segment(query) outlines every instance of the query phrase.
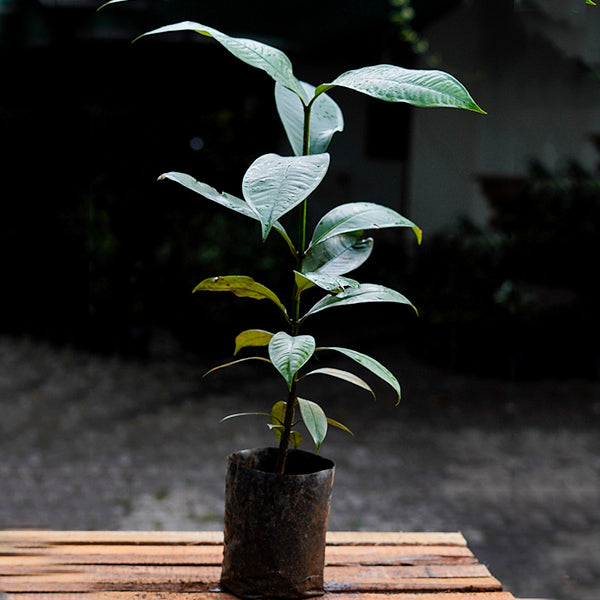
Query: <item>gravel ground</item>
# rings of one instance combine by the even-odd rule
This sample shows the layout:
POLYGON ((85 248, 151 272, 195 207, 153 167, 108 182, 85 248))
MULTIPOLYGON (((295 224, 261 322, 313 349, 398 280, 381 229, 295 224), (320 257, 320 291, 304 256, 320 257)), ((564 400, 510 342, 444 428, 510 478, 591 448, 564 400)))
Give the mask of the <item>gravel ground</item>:
MULTIPOLYGON (((337 463, 330 529, 462 531, 475 553, 515 596, 573 600, 600 599, 600 390, 599 382, 566 380, 519 383, 465 377, 422 364, 392 348, 381 348, 375 355, 398 374, 403 386, 403 401, 397 409, 386 386, 377 387, 377 401, 350 386, 315 377, 303 395, 322 401, 328 413, 354 430, 355 438, 333 430, 321 451, 337 463)), ((0 528, 137 529, 220 529, 222 525, 223 482, 226 454, 237 449, 273 443, 260 418, 235 419, 219 425, 221 416, 242 410, 266 410, 284 391, 281 384, 262 363, 244 365, 200 379, 209 364, 204 359, 182 353, 168 337, 154 344, 150 358, 142 362, 102 356, 25 339, 0 337, 0 528)))

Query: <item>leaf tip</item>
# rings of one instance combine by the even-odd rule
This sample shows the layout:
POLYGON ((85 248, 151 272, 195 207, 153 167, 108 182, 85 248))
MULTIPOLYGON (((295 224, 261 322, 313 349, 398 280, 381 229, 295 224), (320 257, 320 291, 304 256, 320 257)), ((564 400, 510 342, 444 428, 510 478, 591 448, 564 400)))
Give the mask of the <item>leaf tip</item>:
POLYGON ((423 232, 422 231, 419 227, 415 226, 412 228, 416 236, 418 245, 421 245, 422 241, 423 232))

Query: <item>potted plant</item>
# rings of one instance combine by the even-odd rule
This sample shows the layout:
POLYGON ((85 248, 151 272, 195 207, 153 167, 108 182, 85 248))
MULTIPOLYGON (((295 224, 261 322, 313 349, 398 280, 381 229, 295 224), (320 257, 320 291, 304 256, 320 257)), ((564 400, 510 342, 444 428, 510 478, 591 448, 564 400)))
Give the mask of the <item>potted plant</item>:
POLYGON ((235 354, 250 347, 264 348, 263 354, 234 360, 215 368, 219 369, 247 360, 269 361, 282 377, 287 391, 284 398, 275 400, 269 411, 242 414, 263 415, 279 442, 276 448, 246 450, 229 455, 226 486, 225 541, 221 585, 241 597, 306 597, 322 594, 325 540, 334 464, 317 454, 330 426, 351 432, 346 426, 328 417, 320 405, 299 395, 301 379, 320 373, 348 382, 373 393, 369 385, 355 374, 335 368, 321 367, 307 371, 309 361, 316 353, 335 352, 351 359, 391 386, 400 400, 400 385, 392 373, 374 359, 358 351, 341 347, 318 347, 314 337, 305 332, 305 323, 312 315, 338 307, 370 302, 391 302, 412 306, 409 300, 399 292, 377 284, 360 283, 346 275, 369 259, 374 242, 364 231, 396 227, 411 227, 420 243, 421 231, 414 223, 388 207, 368 202, 340 204, 321 216, 313 232, 308 231, 309 196, 325 177, 331 159, 327 150, 333 135, 343 129, 343 112, 327 92, 341 86, 389 102, 403 102, 422 107, 453 107, 483 113, 462 84, 446 72, 403 69, 392 65, 377 65, 352 70, 316 87, 295 78, 289 58, 280 50, 255 40, 232 37, 200 23, 184 22, 155 29, 139 37, 162 33, 192 31, 215 40, 238 59, 267 73, 275 82, 275 105, 294 154, 290 156, 269 154, 258 157, 247 170, 242 181, 242 198, 220 191, 185 174, 174 172, 164 173, 159 179, 176 181, 197 194, 255 222, 263 240, 273 232, 280 236, 286 252, 290 252, 290 299, 282 300, 270 289, 246 275, 219 275, 203 279, 193 291, 231 292, 236 296, 269 301, 280 311, 285 328, 276 332, 254 329, 243 330, 235 339, 235 354), (297 427, 302 422, 315 446, 315 454, 297 449, 303 438, 297 427), (294 212, 300 223, 297 236, 290 235, 281 220, 294 212), (315 290, 322 296, 306 308, 305 299, 315 290))

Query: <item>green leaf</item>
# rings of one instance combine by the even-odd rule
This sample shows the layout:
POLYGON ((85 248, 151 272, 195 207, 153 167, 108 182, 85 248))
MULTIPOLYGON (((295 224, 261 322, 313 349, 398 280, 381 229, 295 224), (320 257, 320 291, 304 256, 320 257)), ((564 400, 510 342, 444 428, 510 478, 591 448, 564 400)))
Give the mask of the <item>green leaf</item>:
POLYGON ((586 4, 596 6, 596 2, 595 2, 592 0, 586 0, 586 4))
POLYGON ((294 271, 295 277, 295 282, 299 292, 301 292, 315 285, 327 291, 334 293, 340 292, 350 287, 358 287, 360 284, 356 281, 346 277, 317 272, 304 274, 294 271))
POLYGON ((235 339, 235 345, 234 356, 243 348, 251 346, 267 346, 270 340, 273 336, 273 334, 267 331, 254 329, 255 330, 246 330, 240 333, 235 339))
POLYGON ((361 284, 356 288, 350 288, 336 295, 330 295, 326 296, 317 302, 304 316, 301 320, 302 321, 308 316, 328 308, 366 303, 385 302, 390 302, 410 305, 416 312, 416 309, 405 296, 396 291, 381 285, 368 284, 361 284))
POLYGON ((342 370, 334 368, 326 368, 319 368, 311 371, 303 376, 303 378, 310 376, 310 375, 321 374, 332 376, 353 384, 371 393, 375 399, 375 394, 369 385, 362 379, 352 373, 342 370))
MULTIPOLYGON (((176 182, 207 199, 233 211, 260 222, 260 215, 255 211, 254 207, 247 203, 246 201, 224 192, 219 192, 214 188, 204 183, 198 181, 189 175, 176 172, 169 172, 160 176, 158 180, 171 180, 176 182)), ((278 222, 274 222, 272 227, 283 237, 291 251, 295 255, 295 248, 289 236, 282 225, 278 222)))
POLYGON ((317 454, 320 447, 326 436, 328 424, 326 416, 322 408, 317 404, 311 401, 300 398, 298 398, 298 403, 303 422, 312 438, 315 444, 315 450, 317 454))
POLYGON ((416 234, 419 244, 421 240, 421 231, 415 224, 392 209, 375 203, 363 202, 356 202, 339 205, 327 213, 316 225, 310 245, 310 249, 320 243, 339 235, 350 232, 360 232, 370 229, 378 229, 394 227, 411 227, 416 234))
POLYGON ((105 7, 112 4, 120 3, 125 2, 130 0, 108 0, 110 1, 106 2, 97 8, 97 11, 99 11, 103 9, 105 7))
POLYGON ((299 370, 312 356, 315 350, 315 341, 313 337, 308 335, 295 336, 291 336, 284 332, 279 332, 273 336, 269 344, 269 355, 273 364, 283 377, 287 383, 290 390, 295 376, 299 370))
POLYGON ((271 424, 276 426, 279 425, 283 426, 285 421, 285 413, 287 405, 286 401, 279 401, 274 404, 271 410, 270 416, 270 420, 271 424))
POLYGON ((330 418, 327 418, 327 423, 332 426, 342 430, 351 435, 354 436, 353 432, 347 427, 341 423, 330 418))
POLYGON ((248 357, 222 364, 212 368, 203 374, 203 378, 210 374, 218 370, 239 364, 248 361, 253 360, 257 360, 265 362, 271 364, 270 360, 266 358, 258 356, 254 356, 252 357, 248 357))
POLYGON ((274 154, 268 154, 258 158, 249 168, 243 178, 242 188, 244 197, 248 203, 259 216, 262 227, 262 233, 263 241, 268 235, 270 230, 279 219, 307 198, 323 179, 329 166, 329 154, 292 157, 284 157, 274 154))
POLYGON ((259 300, 264 299, 269 299, 279 307, 287 318, 287 311, 275 293, 265 286, 257 282, 249 276, 219 276, 208 278, 202 281, 194 288, 193 293, 200 291, 231 292, 240 297, 246 297, 259 300))
POLYGON ((446 72, 434 70, 419 70, 407 69, 392 65, 381 64, 349 71, 342 74, 332 82, 323 84, 316 88, 316 96, 336 86, 348 88, 388 102, 401 102, 420 107, 445 107, 465 109, 486 114, 474 101, 465 87, 455 78, 446 72))
POLYGON ((189 175, 177 172, 169 172, 161 175, 158 180, 163 180, 168 179, 176 182, 191 190, 207 199, 217 203, 222 206, 252 219, 259 220, 259 215, 254 211, 253 207, 241 199, 223 192, 219 192, 214 188, 204 183, 198 181, 189 175))
POLYGON ((365 354, 352 350, 340 347, 318 347, 317 351, 328 350, 340 353, 350 358, 373 373, 374 374, 387 383, 396 391, 398 399, 397 403, 399 403, 401 398, 401 391, 399 382, 390 371, 375 359, 365 354))
POLYGON ((220 420, 221 423, 234 418, 249 416, 260 416, 267 417, 271 416, 267 413, 263 412, 244 412, 242 413, 237 413, 228 415, 224 417, 220 420))
POLYGON ((302 435, 297 431, 291 431, 289 440, 291 444, 294 449, 298 449, 300 446, 302 442, 302 435))
POLYGON ((288 57, 278 49, 254 40, 229 36, 213 28, 194 22, 187 21, 158 28, 144 34, 139 37, 164 33, 186 31, 193 31, 204 36, 213 38, 232 54, 242 61, 251 66, 264 71, 277 82, 295 92, 299 97, 304 98, 304 91, 293 73, 292 65, 288 57))
MULTIPOLYGON (((310 129, 309 154, 317 154, 326 152, 332 138, 335 133, 344 129, 344 123, 342 111, 335 101, 325 94, 321 94, 311 105, 310 118, 310 129)), ((295 156, 303 155, 304 131, 304 123, 305 115, 304 104, 297 94, 279 84, 275 84, 275 97, 278 113, 295 156)), ((306 97, 314 98, 315 87, 301 80, 300 84, 305 91, 306 97)))
POLYGON ((373 248, 373 238, 364 238, 361 234, 353 232, 331 237, 311 247, 304 259, 302 266, 302 273, 325 273, 329 275, 343 275, 361 266, 369 257, 373 248))
MULTIPOLYGON (((285 413, 287 402, 282 401, 275 403, 271 410, 269 427, 271 428, 277 439, 280 443, 282 432, 284 427, 285 413)), ((297 449, 300 445, 302 441, 302 435, 297 431, 291 431, 289 440, 293 448, 297 449)))

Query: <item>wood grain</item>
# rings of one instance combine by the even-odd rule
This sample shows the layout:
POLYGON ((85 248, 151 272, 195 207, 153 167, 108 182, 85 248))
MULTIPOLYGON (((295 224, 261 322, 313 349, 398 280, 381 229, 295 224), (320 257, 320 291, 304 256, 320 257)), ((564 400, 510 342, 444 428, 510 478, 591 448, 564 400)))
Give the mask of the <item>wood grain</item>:
MULTIPOLYGON (((84 594, 88 600, 131 600, 145 598, 161 600, 232 600, 232 596, 220 589, 219 580, 222 555, 222 533, 216 532, 61 531, 9 531, 0 532, 0 600, 18 600, 72 600, 84 594)), ((419 600, 514 600, 513 596, 502 589, 502 584, 474 557, 461 533, 361 532, 330 532, 328 536, 325 573, 325 600, 415 600, 417 592, 419 600)))

